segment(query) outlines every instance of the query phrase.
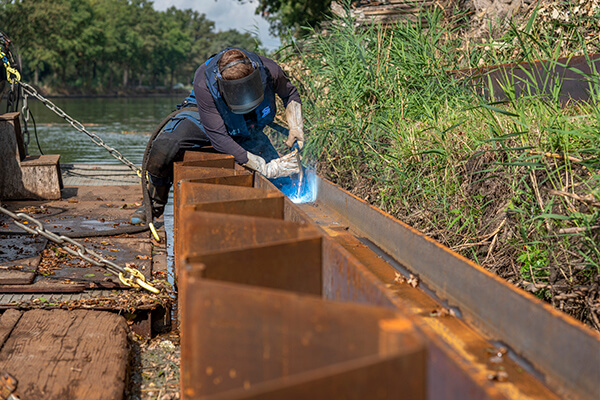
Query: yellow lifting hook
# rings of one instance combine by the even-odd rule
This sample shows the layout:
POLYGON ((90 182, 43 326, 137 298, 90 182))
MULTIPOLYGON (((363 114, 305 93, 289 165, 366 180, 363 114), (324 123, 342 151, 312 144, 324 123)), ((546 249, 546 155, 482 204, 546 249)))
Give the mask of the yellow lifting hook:
POLYGON ((151 292, 156 294, 160 293, 160 290, 154 287, 145 281, 145 277, 139 270, 128 267, 124 267, 125 270, 130 273, 130 278, 124 278, 123 273, 119 273, 119 278, 121 282, 127 286, 134 287, 141 287, 151 292), (134 283, 133 279, 136 278, 134 283))

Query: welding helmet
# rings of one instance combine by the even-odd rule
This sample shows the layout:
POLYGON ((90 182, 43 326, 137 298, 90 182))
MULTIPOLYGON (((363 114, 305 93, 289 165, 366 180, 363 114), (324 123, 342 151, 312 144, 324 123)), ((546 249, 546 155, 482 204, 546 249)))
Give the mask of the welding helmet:
POLYGON ((217 80, 219 91, 225 102, 231 111, 236 114, 245 114, 255 109, 264 100, 264 92, 260 72, 256 64, 247 58, 237 60, 233 61, 224 66, 217 74, 217 80), (240 63, 251 64, 254 69, 252 73, 242 78, 233 80, 225 80, 221 74, 224 70, 240 63))

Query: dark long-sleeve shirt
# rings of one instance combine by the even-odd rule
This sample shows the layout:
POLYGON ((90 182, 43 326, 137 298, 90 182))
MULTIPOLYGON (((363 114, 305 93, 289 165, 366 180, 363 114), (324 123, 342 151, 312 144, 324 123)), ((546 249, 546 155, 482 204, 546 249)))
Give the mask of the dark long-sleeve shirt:
MULTIPOLYGON (((248 162, 246 151, 237 143, 233 139, 228 133, 223 120, 217 108, 213 98, 206 83, 206 74, 205 76, 206 65, 203 64, 196 70, 193 84, 195 97, 198 105, 199 115, 207 136, 216 150, 222 153, 233 155, 237 163, 244 164, 248 162)), ((291 100, 301 103, 299 94, 296 88, 289 80, 279 65, 274 61, 266 57, 259 56, 265 66, 271 74, 274 87, 274 91, 282 100, 285 108, 291 100)))

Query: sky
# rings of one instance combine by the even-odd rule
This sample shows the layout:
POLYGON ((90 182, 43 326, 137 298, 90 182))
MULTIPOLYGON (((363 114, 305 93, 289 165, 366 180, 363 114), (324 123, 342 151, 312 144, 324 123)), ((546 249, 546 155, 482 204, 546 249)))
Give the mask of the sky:
POLYGON ((262 43, 264 48, 271 50, 278 48, 280 44, 279 39, 269 34, 268 30, 269 26, 268 22, 259 15, 255 15, 255 10, 258 5, 258 1, 246 0, 243 4, 237 0, 153 0, 154 8, 159 11, 164 11, 168 8, 174 6, 179 9, 191 9, 206 14, 207 19, 215 22, 216 31, 224 31, 230 29, 235 29, 242 33, 246 32, 255 33, 258 31, 258 36, 262 43))

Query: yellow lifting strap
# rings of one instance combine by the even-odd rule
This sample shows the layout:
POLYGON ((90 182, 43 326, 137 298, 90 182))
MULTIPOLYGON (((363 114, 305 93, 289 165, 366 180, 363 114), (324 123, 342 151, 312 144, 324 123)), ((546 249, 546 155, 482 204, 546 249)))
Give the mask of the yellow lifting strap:
POLYGON ((154 238, 157 242, 159 242, 161 241, 160 236, 159 236, 157 231, 153 223, 150 223, 149 226, 150 229, 154 238))

